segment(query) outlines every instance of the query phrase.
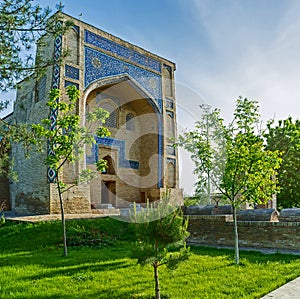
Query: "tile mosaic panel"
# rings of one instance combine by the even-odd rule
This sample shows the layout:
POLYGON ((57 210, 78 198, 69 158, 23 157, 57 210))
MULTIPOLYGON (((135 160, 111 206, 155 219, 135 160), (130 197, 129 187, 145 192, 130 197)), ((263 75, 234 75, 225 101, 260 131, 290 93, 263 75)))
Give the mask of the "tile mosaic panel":
POLYGON ((85 46, 85 88, 89 86, 92 83, 100 79, 124 74, 128 75, 139 83, 142 88, 155 99, 161 111, 162 111, 162 95, 161 80, 161 76, 141 68, 125 62, 85 46))
POLYGON ((167 145, 166 147, 166 151, 168 155, 172 155, 175 156, 175 150, 174 146, 170 145, 167 145))
POLYGON ((167 158, 167 163, 173 163, 171 164, 176 165, 176 159, 172 158, 167 158))
POLYGON ((167 110, 166 113, 168 115, 172 118, 174 118, 174 112, 172 111, 167 110))
POLYGON ((80 84, 69 81, 65 80, 65 84, 64 85, 65 87, 72 86, 76 86, 77 89, 79 89, 79 85, 80 84))
POLYGON ((65 76, 72 79, 79 80, 79 69, 68 65, 65 65, 65 76))
POLYGON ((85 30, 84 38, 86 43, 119 56, 120 57, 155 71, 161 72, 161 63, 156 60, 146 56, 134 50, 118 44, 114 42, 96 34, 87 30, 85 30))
POLYGON ((96 143, 92 148, 92 153, 91 155, 86 157, 86 163, 88 164, 92 164, 97 162, 98 160, 98 145, 100 145, 112 147, 117 148, 119 153, 119 167, 126 168, 139 169, 139 162, 137 161, 131 160, 127 160, 125 156, 126 156, 126 144, 125 140, 121 140, 113 138, 106 137, 104 138, 95 137, 96 143))
POLYGON ((172 99, 166 98, 165 97, 166 108, 173 109, 174 109, 174 101, 172 99))
MULTIPOLYGON (((52 84, 51 88, 57 88, 57 90, 60 86, 60 67, 58 63, 55 63, 53 67, 52 84)), ((55 38, 54 45, 54 58, 57 62, 61 55, 62 49, 62 36, 58 36, 55 38)), ((57 109, 50 111, 50 129, 54 129, 56 125, 56 121, 58 112, 57 109)), ((56 180, 56 172, 55 170, 48 167, 47 172, 47 178, 49 183, 54 183, 56 180)), ((48 149, 47 153, 49 156, 53 155, 53 151, 49 142, 48 143, 48 149)))

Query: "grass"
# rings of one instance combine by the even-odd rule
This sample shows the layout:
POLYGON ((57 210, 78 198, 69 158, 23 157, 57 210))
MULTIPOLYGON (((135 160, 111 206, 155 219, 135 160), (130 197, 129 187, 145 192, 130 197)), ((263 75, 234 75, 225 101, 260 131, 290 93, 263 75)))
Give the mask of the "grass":
MULTIPOLYGON (((109 218, 95 220, 67 221, 67 228, 70 244, 68 257, 64 258, 62 254, 61 239, 61 229, 59 221, 35 224, 15 223, 7 222, 0 230, 0 298, 38 299, 55 298, 104 298, 133 299, 152 298, 154 291, 153 276, 151 267, 142 267, 136 264, 136 260, 131 258, 132 242, 134 242, 134 234, 132 228, 129 224, 109 218)), ((182 263, 175 271, 168 271, 163 266, 160 270, 160 281, 163 298, 260 298, 265 294, 300 275, 300 257, 296 256, 279 254, 267 255, 255 252, 241 252, 241 265, 236 267, 233 263, 233 251, 199 247, 192 247, 189 261, 182 263)))

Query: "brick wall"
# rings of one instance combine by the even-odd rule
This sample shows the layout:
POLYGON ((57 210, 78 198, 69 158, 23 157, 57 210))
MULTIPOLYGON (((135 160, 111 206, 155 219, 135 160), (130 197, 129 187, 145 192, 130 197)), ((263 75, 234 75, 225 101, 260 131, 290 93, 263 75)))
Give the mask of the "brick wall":
MULTIPOLYGON (((238 223, 239 241, 240 247, 244 247, 256 249, 265 249, 292 250, 300 254, 300 222, 276 222, 254 221, 239 221, 238 223)), ((233 225, 232 216, 228 215, 205 216, 203 215, 191 215, 189 218, 189 231, 190 233, 189 242, 195 244, 211 246, 234 246, 233 225)))

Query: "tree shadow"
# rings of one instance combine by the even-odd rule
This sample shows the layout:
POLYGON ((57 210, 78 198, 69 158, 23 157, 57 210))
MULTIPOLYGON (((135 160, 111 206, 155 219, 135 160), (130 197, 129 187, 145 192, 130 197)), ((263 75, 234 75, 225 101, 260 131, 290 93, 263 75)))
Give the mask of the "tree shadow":
MULTIPOLYGON (((241 265, 243 265, 243 261, 246 260, 251 263, 262 264, 267 264, 271 262, 284 263, 290 263, 295 261, 300 260, 300 255, 286 253, 282 253, 274 252, 276 253, 271 253, 256 251, 255 249, 251 250, 246 250, 240 249, 240 253, 241 265)), ((234 258, 234 250, 227 248, 220 248, 205 246, 190 246, 192 252, 197 255, 206 255, 212 257, 223 256, 229 259, 229 260, 234 258)))

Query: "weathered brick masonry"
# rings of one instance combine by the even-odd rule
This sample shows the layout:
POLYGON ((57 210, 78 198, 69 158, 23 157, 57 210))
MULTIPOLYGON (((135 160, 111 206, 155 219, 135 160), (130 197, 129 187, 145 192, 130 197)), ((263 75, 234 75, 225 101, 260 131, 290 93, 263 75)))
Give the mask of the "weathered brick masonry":
MULTIPOLYGON (((240 246, 249 248, 258 249, 292 250, 300 254, 300 222, 288 221, 293 219, 286 218, 286 222, 250 221, 238 221, 239 241, 240 246)), ((234 246, 233 226, 232 215, 213 215, 209 216, 205 215, 191 215, 189 218, 189 231, 190 233, 189 242, 193 244, 212 246, 234 246)))

